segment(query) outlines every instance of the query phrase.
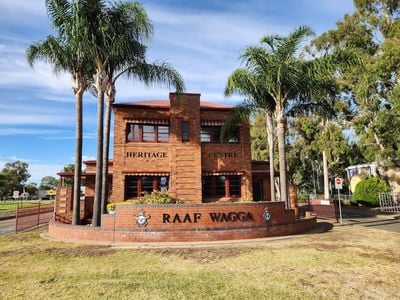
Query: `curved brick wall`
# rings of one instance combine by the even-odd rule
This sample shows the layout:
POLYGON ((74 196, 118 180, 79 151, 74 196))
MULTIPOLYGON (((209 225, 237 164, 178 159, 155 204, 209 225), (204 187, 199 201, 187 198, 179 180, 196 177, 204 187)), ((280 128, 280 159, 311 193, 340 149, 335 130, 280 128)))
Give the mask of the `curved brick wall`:
POLYGON ((171 205, 123 205, 117 206, 116 213, 102 216, 102 226, 98 228, 86 226, 75 226, 53 222, 49 223, 49 236, 58 239, 71 240, 98 241, 108 243, 162 242, 195 241, 206 241, 248 239, 295 234, 305 232, 313 228, 316 223, 316 217, 296 220, 292 210, 285 211, 283 202, 258 202, 256 203, 227 203, 171 205), (139 218, 146 224, 141 226, 137 224, 139 218), (266 217, 265 210, 268 211, 270 218, 266 217))

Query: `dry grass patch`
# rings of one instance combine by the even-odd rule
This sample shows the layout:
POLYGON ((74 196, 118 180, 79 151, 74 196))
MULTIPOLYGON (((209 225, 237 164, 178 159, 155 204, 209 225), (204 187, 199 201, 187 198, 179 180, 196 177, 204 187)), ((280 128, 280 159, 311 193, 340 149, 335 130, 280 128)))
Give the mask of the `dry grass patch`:
POLYGON ((399 252, 400 248, 400 235, 370 228, 353 226, 351 227, 336 227, 330 232, 292 239, 271 242, 207 248, 140 250, 118 250, 101 246, 85 246, 42 240, 39 236, 39 231, 0 238, 0 264, 2 268, 0 275, 0 299, 47 299, 51 298, 70 299, 80 298, 91 299, 107 298, 112 299, 319 299, 399 299, 398 272, 400 268, 399 252))

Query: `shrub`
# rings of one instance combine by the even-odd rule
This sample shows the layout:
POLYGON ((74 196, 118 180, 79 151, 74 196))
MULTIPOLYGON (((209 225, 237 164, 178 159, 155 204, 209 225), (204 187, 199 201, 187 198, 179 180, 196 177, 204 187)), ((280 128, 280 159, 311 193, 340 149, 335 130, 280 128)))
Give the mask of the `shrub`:
POLYGON ((382 192, 387 192, 390 190, 389 187, 385 181, 377 177, 372 176, 368 178, 361 180, 356 186, 352 201, 352 202, 356 202, 367 206, 379 206, 379 194, 382 192))
POLYGON ((170 192, 165 192, 154 190, 149 194, 146 194, 140 198, 137 202, 137 204, 169 204, 182 203, 182 201, 173 198, 169 193, 170 192))
POLYGON ((116 204, 114 203, 110 203, 108 204, 107 204, 106 208, 109 213, 115 210, 116 204))

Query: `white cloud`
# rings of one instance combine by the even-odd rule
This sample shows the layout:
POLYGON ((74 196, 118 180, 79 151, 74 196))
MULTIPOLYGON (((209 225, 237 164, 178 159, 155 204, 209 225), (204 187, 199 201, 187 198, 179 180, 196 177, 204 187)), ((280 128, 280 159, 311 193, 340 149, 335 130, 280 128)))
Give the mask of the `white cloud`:
POLYGON ((20 23, 23 19, 24 23, 28 22, 35 22, 36 20, 46 16, 45 1, 31 0, 2 0, 0 3, 0 11, 2 12, 0 15, 0 20, 5 21, 11 23, 20 23))
POLYGON ((8 127, 6 128, 0 128, 0 136, 4 136, 25 135, 38 136, 49 135, 58 135, 64 131, 48 129, 28 128, 20 128, 8 127))

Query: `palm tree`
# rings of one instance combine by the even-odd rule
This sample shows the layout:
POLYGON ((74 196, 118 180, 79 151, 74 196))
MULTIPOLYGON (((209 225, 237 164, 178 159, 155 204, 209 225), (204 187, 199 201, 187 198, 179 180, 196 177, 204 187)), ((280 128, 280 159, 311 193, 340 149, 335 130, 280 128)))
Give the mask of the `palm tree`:
POLYGON ((264 37, 261 41, 262 45, 247 47, 241 57, 247 69, 256 74, 260 74, 266 92, 273 100, 275 104, 275 114, 276 118, 279 161, 280 185, 280 189, 281 201, 286 202, 286 208, 289 209, 290 205, 288 198, 285 142, 286 128, 286 113, 289 107, 313 98, 314 94, 321 93, 327 86, 331 86, 333 76, 341 72, 343 68, 353 65, 356 61, 355 57, 351 53, 340 51, 306 59, 303 55, 299 55, 299 51, 305 39, 313 35, 313 31, 308 26, 301 26, 287 36, 273 35, 264 37))
POLYGON ((271 201, 275 201, 275 191, 274 180, 275 176, 274 167, 274 136, 273 113, 275 109, 275 103, 271 96, 264 89, 263 81, 260 74, 252 73, 252 70, 241 68, 239 68, 232 73, 229 77, 224 92, 225 96, 231 96, 234 92, 246 97, 246 101, 245 101, 235 108, 233 112, 223 128, 222 133, 222 137, 227 140, 229 133, 227 129, 232 125, 229 123, 233 122, 233 126, 243 121, 243 118, 248 118, 248 114, 255 114, 260 113, 265 114, 268 138, 269 152, 270 185, 271 195, 271 201))
MULTIPOLYGON (((124 76, 142 81, 148 85, 153 84, 166 85, 167 87, 174 86, 177 92, 181 93, 184 89, 184 83, 178 72, 165 63, 147 63, 145 59, 146 47, 144 43, 148 41, 152 33, 152 26, 146 12, 141 4, 136 2, 130 2, 126 3, 114 2, 109 8, 105 8, 101 16, 104 30, 100 35, 96 46, 99 50, 95 53, 96 69, 95 84, 100 108, 104 100, 104 95, 107 95, 104 130, 104 142, 103 138, 103 132, 98 133, 98 153, 97 160, 95 198, 92 225, 99 226, 101 221, 100 217, 104 210, 108 195, 108 169, 111 111, 111 106, 115 99, 116 89, 115 85, 118 78, 124 76)), ((98 132, 103 130, 102 122, 103 116, 99 114, 104 110, 99 108, 99 112, 98 119, 102 119, 98 124, 98 132)))
POLYGON ((53 0, 46 0, 46 7, 50 18, 57 33, 56 37, 50 35, 45 40, 33 44, 28 47, 26 54, 28 63, 32 66, 37 60, 41 60, 51 64, 55 73, 66 71, 72 75, 73 82, 72 87, 75 95, 76 107, 76 132, 75 155, 74 182, 72 224, 76 225, 80 224, 80 192, 82 156, 82 102, 83 94, 87 88, 88 84, 88 74, 90 74, 90 61, 87 55, 89 47, 85 34, 87 26, 85 15, 89 14, 90 10, 79 1, 53 0))

